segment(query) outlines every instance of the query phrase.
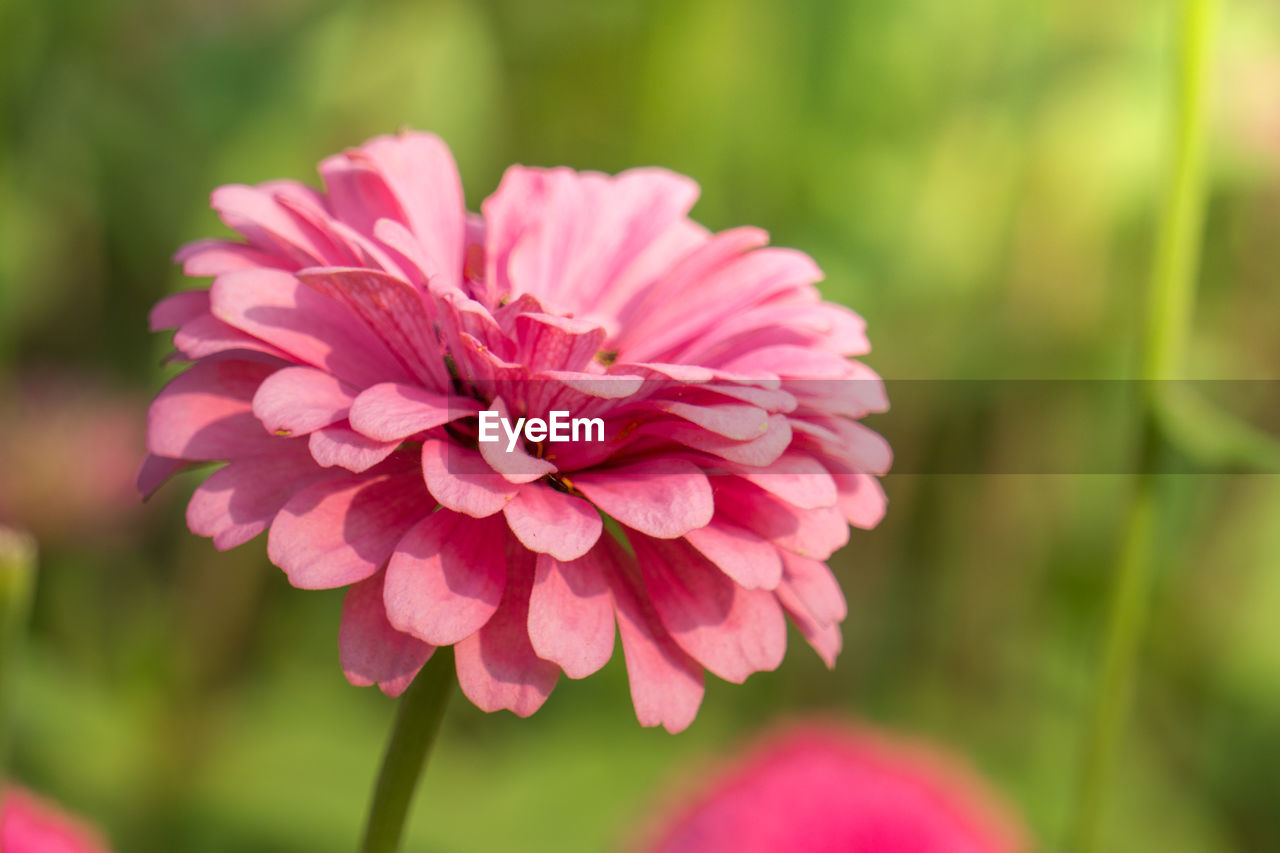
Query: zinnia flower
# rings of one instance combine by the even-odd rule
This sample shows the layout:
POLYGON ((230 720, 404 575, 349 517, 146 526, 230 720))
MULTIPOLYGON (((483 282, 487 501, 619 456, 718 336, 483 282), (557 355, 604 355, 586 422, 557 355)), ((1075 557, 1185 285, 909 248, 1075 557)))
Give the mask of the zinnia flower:
POLYGON ((986 790, 982 782, 955 760, 929 746, 891 739, 872 731, 842 725, 804 724, 766 738, 736 765, 719 774, 666 824, 649 853, 1018 853, 1029 848, 1017 819, 986 790))
POLYGON ((324 194, 292 181, 218 188, 211 205, 247 241, 207 240, 188 245, 177 256, 189 276, 214 276, 210 289, 177 293, 152 311, 153 328, 176 328, 174 347, 192 365, 162 389, 149 411, 148 450, 138 483, 145 493, 189 462, 226 461, 195 491, 186 514, 192 530, 229 549, 268 529, 267 553, 297 588, 348 587, 339 637, 342 665, 350 681, 398 694, 437 646, 454 645, 459 684, 477 707, 529 715, 543 703, 561 674, 585 678, 611 658, 617 624, 639 721, 677 731, 690 724, 703 695, 703 668, 733 683, 778 665, 786 651, 785 613, 830 666, 839 651, 845 603, 825 560, 848 540, 848 525, 874 526, 885 508, 877 478, 890 464, 886 443, 855 419, 887 407, 879 377, 849 357, 869 351, 861 318, 818 297, 816 263, 799 251, 765 247, 766 234, 751 227, 712 234, 686 217, 698 193, 692 180, 654 167, 606 175, 513 166, 477 216, 467 214, 452 154, 434 135, 380 137, 320 164, 324 194), (480 413, 546 419, 557 410, 603 421, 603 441, 478 441, 480 413))
POLYGON ((97 833, 76 819, 65 814, 55 806, 16 786, 10 785, 4 790, 0 806, 0 849, 7 853, 107 853, 107 847, 98 840, 97 833))

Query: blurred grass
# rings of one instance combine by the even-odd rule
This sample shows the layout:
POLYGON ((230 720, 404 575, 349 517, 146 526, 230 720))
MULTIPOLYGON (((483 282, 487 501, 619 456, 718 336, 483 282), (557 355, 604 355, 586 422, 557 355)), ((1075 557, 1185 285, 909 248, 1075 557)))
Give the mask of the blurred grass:
MULTIPOLYGON (((139 446, 87 437, 55 454, 26 459, 14 420, 41 421, 17 388, 50 369, 87 393, 135 398, 159 385, 167 342, 144 331, 147 307, 181 281, 167 260, 181 241, 221 231, 206 198, 218 183, 313 177, 322 156, 401 125, 437 131, 452 145, 474 210, 511 162, 607 169, 657 163, 693 175, 704 189, 694 215, 715 229, 750 222, 813 254, 826 271, 825 293, 866 315, 876 349, 868 361, 888 378, 1121 378, 1133 375, 1141 295, 1163 165, 1170 3, 1050 0, 740 3, 728 0, 407 2, 126 0, 108 5, 85 1, 0 5, 0 460, 56 479, 80 476, 79 456, 132 455, 139 446)), ((1045 850, 1061 839, 1100 644, 1099 627, 1127 484, 1120 476, 890 476, 890 516, 834 559, 850 600, 844 656, 831 674, 796 640, 783 668, 740 687, 713 683, 693 729, 676 738, 635 725, 619 661, 585 683, 562 682, 545 708, 526 722, 454 704, 411 825, 409 850, 600 850, 626 846, 670 787, 694 782, 711 757, 780 715, 831 710, 934 736, 971 757, 1024 813, 1045 850)), ((186 533, 180 508, 192 481, 171 485, 142 512, 68 521, 56 499, 2 493, 17 479, 0 470, 0 509, 36 530, 44 553, 31 658, 20 690, 15 765, 19 777, 105 824, 120 851, 317 851, 353 848, 393 706, 377 693, 349 688, 336 665, 337 595, 291 591, 255 543, 226 555, 186 533)), ((1132 732, 1122 755, 1108 849, 1204 853, 1280 849, 1280 656, 1276 477, 1179 476, 1177 516, 1159 536, 1161 578, 1132 732)), ((1238 0, 1224 10, 1205 267, 1190 360, 1192 377, 1276 378, 1280 180, 1280 8, 1238 0)), ((1010 447, 1125 428, 1052 413, 994 412, 951 398, 913 423, 903 455, 999 459, 1010 447)))

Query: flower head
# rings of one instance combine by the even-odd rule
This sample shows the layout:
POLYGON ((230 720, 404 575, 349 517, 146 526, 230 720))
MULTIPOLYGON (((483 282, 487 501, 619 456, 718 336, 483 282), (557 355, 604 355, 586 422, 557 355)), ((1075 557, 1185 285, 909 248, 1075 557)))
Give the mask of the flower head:
POLYGON ((0 849, 8 853, 106 853, 107 847, 99 841, 95 832, 74 818, 64 814, 55 806, 18 787, 11 785, 4 790, 0 805, 0 849))
POLYGON ((896 740, 872 731, 841 725, 803 724, 767 737, 739 762, 715 777, 664 825, 651 853, 830 853, 1015 853, 1028 849, 1018 822, 985 788, 982 782, 951 758, 928 746, 896 740))
POLYGON ((351 682, 402 691, 436 646, 454 645, 460 686, 476 706, 531 714, 546 699, 561 672, 581 679, 610 659, 618 627, 639 721, 679 731, 693 719, 703 694, 703 668, 735 683, 782 661, 788 615, 830 665, 839 651, 844 600, 824 561, 848 539, 848 525, 874 526, 885 504, 876 476, 890 464, 886 443, 855 419, 887 406, 878 377, 849 357, 869 351, 861 318, 818 297, 816 264, 800 251, 766 247, 766 234, 752 227, 711 234, 687 218, 698 188, 687 178, 652 167, 611 175, 513 166, 477 216, 467 214, 456 168, 447 147, 433 135, 381 137, 320 164, 325 193, 292 182, 220 187, 212 205, 245 242, 210 240, 190 244, 177 255, 189 276, 214 276, 212 287, 165 298, 152 312, 153 328, 176 328, 174 346, 192 365, 162 389, 149 411, 148 455, 138 481, 145 493, 191 461, 227 462, 197 489, 188 507, 189 527, 227 549, 269 529, 268 554, 298 588, 348 587, 340 633, 342 664, 351 682), (511 440, 485 441, 481 417, 517 424, 551 420, 557 411, 601 423, 595 434, 557 443, 527 428, 511 440))

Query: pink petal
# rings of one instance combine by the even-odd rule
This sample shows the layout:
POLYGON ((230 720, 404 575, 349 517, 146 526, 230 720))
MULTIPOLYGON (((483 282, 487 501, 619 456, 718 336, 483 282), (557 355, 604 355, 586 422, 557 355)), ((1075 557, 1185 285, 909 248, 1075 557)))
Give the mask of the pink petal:
POLYGON ((518 348, 514 359, 533 371, 546 369, 570 371, 578 371, 591 362, 599 350, 605 336, 604 330, 596 324, 587 321, 544 314, 524 313, 515 318, 515 331, 518 348))
POLYGON ((259 352, 279 358, 286 362, 297 361, 292 356, 282 350, 232 326, 209 314, 203 314, 185 322, 174 334, 173 341, 175 349, 190 359, 199 359, 225 352, 240 350, 259 352))
POLYGON ((659 410, 680 418, 718 435, 740 441, 756 439, 765 434, 769 429, 768 415, 765 411, 755 406, 744 404, 698 404, 669 400, 654 400, 649 405, 659 410))
POLYGON ((223 359, 197 363, 170 381, 151 404, 147 419, 147 448, 154 454, 176 458, 203 460, 229 459, 237 456, 271 452, 279 440, 268 434, 253 415, 250 402, 258 386, 274 369, 273 365, 259 362, 223 359))
POLYGON ((689 531, 685 536, 686 541, 734 581, 746 589, 774 589, 782 578, 782 560, 774 546, 747 530, 721 518, 716 518, 707 526, 689 531))
POLYGON ((430 266, 425 272, 432 277, 438 277, 444 285, 456 286, 460 283, 465 221, 465 209, 460 179, 451 153, 445 143, 434 135, 423 133, 405 133, 392 136, 379 137, 365 144, 359 151, 374 165, 403 210, 407 224, 423 248, 430 266))
POLYGON ((135 478, 136 487, 144 500, 148 499, 162 485, 171 477, 182 470, 190 464, 187 460, 161 456, 151 453, 146 453, 135 478))
POLYGON ((811 258, 794 250, 767 248, 744 251, 763 242, 764 234, 757 229, 735 229, 715 236, 656 284, 646 296, 645 307, 650 310, 638 313, 621 344, 627 360, 664 361, 681 361, 679 350, 714 332, 718 325, 776 294, 798 286, 807 286, 823 276, 811 258))
POLYGON ((523 486, 503 508, 508 524, 517 538, 532 551, 550 555, 558 560, 571 561, 583 556, 595 545, 601 534, 602 524, 600 516, 591 504, 577 497, 538 483, 523 486))
POLYGON ((614 618, 608 578, 609 573, 618 571, 613 553, 607 543, 576 560, 562 562, 546 554, 538 554, 535 578, 529 601, 528 634, 537 656, 558 664, 569 678, 579 679, 598 671, 611 658, 614 642, 614 618))
POLYGON ((686 543, 630 536, 648 595, 663 624, 680 646, 709 670, 725 680, 740 683, 754 672, 773 670, 781 663, 786 648, 786 628, 782 610, 772 593, 762 590, 745 590, 737 585, 686 543))
POLYGON ((813 615, 795 593, 789 584, 783 582, 775 591, 778 600, 811 647, 815 650, 829 669, 834 667, 837 658, 842 649, 842 636, 838 623, 821 621, 813 615))
POLYGON ((721 436, 691 424, 673 423, 647 426, 642 429, 647 433, 661 435, 694 449, 718 456, 741 465, 754 466, 767 466, 772 464, 786 451, 792 440, 791 421, 786 415, 777 414, 769 417, 767 431, 757 439, 740 441, 721 436))
POLYGON ((834 575, 824 562, 783 552, 784 580, 795 596, 814 617, 821 622, 836 623, 843 621, 847 614, 847 605, 842 591, 834 575))
POLYGON ((297 278, 319 292, 350 309, 399 360, 410 369, 418 380, 434 388, 443 389, 449 386, 449 377, 444 362, 444 354, 438 342, 422 296, 412 285, 382 271, 357 268, 316 268, 297 273, 297 278))
POLYGON ((556 381, 584 395, 606 399, 620 399, 634 396, 644 385, 644 378, 636 375, 611 375, 563 371, 544 370, 538 373, 538 378, 556 381))
POLYGON ((394 627, 434 645, 452 645, 476 632, 492 617, 501 600, 507 576, 505 562, 507 537, 499 519, 478 520, 440 509, 418 523, 398 544, 388 566, 384 596, 388 618, 394 627))
POLYGON ((302 489, 285 504, 271 525, 267 551, 271 561, 285 571, 291 583, 298 588, 319 589, 348 585, 372 576, 390 556, 396 544, 412 524, 434 508, 414 472, 383 475, 347 476, 324 480, 302 489))
POLYGON ((393 628, 387 619, 383 598, 384 575, 380 573, 350 587, 344 597, 339 635, 340 662, 345 675, 353 685, 362 687, 376 684, 389 696, 397 696, 404 691, 434 651, 434 647, 393 628))
POLYGON ((192 290, 179 292, 163 298, 151 310, 149 316, 149 327, 152 332, 178 327, 195 318, 209 313, 209 290, 192 290))
POLYGON ((194 277, 217 276, 227 272, 258 268, 295 268, 289 261, 278 255, 245 244, 216 239, 206 239, 187 244, 175 254, 174 261, 182 264, 183 274, 194 277))
POLYGON ((869 414, 885 412, 889 409, 889 402, 883 382, 877 374, 869 368, 857 362, 843 361, 842 366, 846 374, 840 378, 798 379, 786 379, 787 388, 799 397, 807 398, 825 413, 853 418, 862 418, 869 414))
POLYGON ((328 203, 336 218, 346 223, 361 234, 373 236, 376 221, 383 218, 399 219, 403 217, 402 209, 370 158, 358 149, 326 158, 317 169, 324 180, 328 203))
POLYGON ((357 389, 327 373, 310 367, 290 367, 278 371, 266 379, 259 387, 253 399, 253 412, 268 431, 278 434, 304 434, 345 419, 357 389))
POLYGON ((323 369, 360 388, 382 381, 408 381, 410 377, 382 343, 343 306, 301 282, 291 274, 272 269, 228 273, 217 278, 211 289, 211 310, 217 318, 286 352, 299 360, 323 369))
POLYGON ((862 529, 872 529, 883 519, 887 506, 887 499, 878 478, 862 473, 842 473, 840 468, 832 472, 839 491, 837 506, 851 524, 862 529))
POLYGON ((825 380, 832 382, 848 380, 849 362, 841 356, 806 346, 788 345, 771 346, 755 348, 746 354, 723 365, 723 369, 745 375, 766 376, 774 375, 805 380, 825 380))
POLYGON ((542 705, 554 687, 560 672, 556 665, 537 656, 531 644, 527 627, 530 590, 533 579, 532 554, 516 545, 508 551, 508 580, 499 609, 481 629, 455 646, 458 679, 463 692, 475 705, 488 712, 506 709, 526 718, 542 705))
POLYGON ((714 511, 712 491, 706 476, 698 466, 686 460, 675 458, 663 458, 573 475, 572 484, 603 511, 630 528, 660 539, 673 539, 710 522, 714 511))
POLYGON ((460 407, 462 400, 454 401, 447 395, 432 392, 417 386, 394 383, 380 383, 362 391, 352 404, 349 418, 353 428, 368 437, 383 441, 400 441, 417 433, 443 424, 474 411, 460 407))
POLYGON ((716 506, 722 516, 780 547, 806 557, 825 560, 849 541, 849 527, 843 515, 836 507, 824 507, 808 510, 801 510, 740 479, 726 477, 717 479, 716 506))
POLYGON ((256 187, 234 184, 221 186, 211 194, 211 204, 227 225, 245 236, 257 248, 274 255, 288 258, 295 268, 327 263, 332 248, 327 246, 323 236, 291 214, 277 199, 282 192, 290 192, 301 196, 314 195, 314 191, 298 183, 280 181, 256 187))
POLYGON ((482 518, 498 512, 514 498, 519 488, 494 472, 476 451, 447 441, 428 439, 423 442, 422 455, 422 470, 426 486, 434 498, 447 508, 473 517, 482 518))
POLYGON ((730 466, 730 470, 752 483, 800 509, 814 509, 833 506, 837 501, 837 486, 826 467, 813 457, 803 453, 787 452, 768 466, 730 466))
POLYGON ((860 423, 845 418, 828 417, 796 419, 794 423, 797 445, 814 449, 820 453, 842 463, 848 471, 880 475, 886 474, 892 463, 892 451, 885 439, 874 431, 860 423))
MULTIPOLYGON (((619 632, 628 674, 632 699, 641 726, 662 726, 672 733, 683 731, 694 720, 704 693, 703 668, 679 647, 662 625, 643 591, 630 574, 636 570, 632 564, 628 570, 609 573, 619 632)), ((627 554, 620 558, 633 563, 627 554)))
POLYGON ((312 432, 309 437, 309 446, 312 456, 319 465, 326 467, 338 466, 357 473, 365 471, 387 458, 399 445, 399 441, 381 442, 373 440, 342 425, 331 425, 312 432))
POLYGON ((186 516, 189 528, 198 535, 211 537, 217 550, 226 550, 248 541, 265 530, 282 507, 299 489, 325 474, 312 460, 303 441, 281 441, 272 453, 260 456, 241 457, 215 472, 196 489, 187 507, 186 516))
POLYGON ((508 169, 497 191, 481 205, 488 229, 488 281, 501 293, 530 293, 542 299, 550 312, 564 314, 567 306, 590 307, 662 233, 681 221, 697 197, 697 184, 682 176, 659 169, 634 169, 613 177, 564 169, 535 169, 517 166, 508 169))

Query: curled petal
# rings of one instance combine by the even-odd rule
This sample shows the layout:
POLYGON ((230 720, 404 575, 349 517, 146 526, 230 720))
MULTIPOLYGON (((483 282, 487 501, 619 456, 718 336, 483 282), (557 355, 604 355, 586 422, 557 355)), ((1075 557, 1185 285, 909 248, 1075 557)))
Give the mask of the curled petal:
POLYGON ((384 595, 389 620, 394 627, 435 645, 450 645, 470 636, 487 622, 498 607, 506 583, 505 554, 506 535, 499 520, 477 520, 442 509, 420 521, 398 544, 388 566, 384 595))
POLYGON ((380 383, 362 391, 352 404, 349 416, 352 427, 360 433, 378 441, 398 441, 443 424, 463 415, 473 413, 475 408, 460 408, 460 401, 452 400, 449 396, 426 390, 417 386, 394 383, 380 383))
POLYGON ((299 491, 282 508, 269 529, 268 557, 285 572, 293 585, 301 588, 319 589, 350 585, 371 576, 381 567, 410 526, 433 508, 415 472, 345 477, 321 481, 299 491))
POLYGON ((825 560, 849 541, 849 527, 842 513, 836 507, 824 507, 808 510, 801 510, 750 483, 726 477, 721 479, 716 496, 717 508, 724 518, 759 535, 781 548, 802 556, 825 560))
POLYGON ((259 385, 274 369, 272 364, 254 361, 224 359, 199 362, 170 381, 151 404, 147 420, 147 448, 155 455, 196 460, 217 460, 272 451, 278 440, 267 433, 252 415, 251 400, 259 385))
POLYGON ((178 327, 189 321, 209 312, 209 290, 193 290, 179 292, 164 298, 153 307, 149 315, 149 328, 154 332, 178 327))
POLYGON ((814 509, 833 506, 837 503, 837 484, 825 466, 813 457, 802 453, 786 452, 773 463, 766 466, 729 466, 731 470, 750 482, 799 509, 814 509))
POLYGON ((309 437, 309 449, 316 462, 323 467, 341 467, 356 473, 368 470, 390 456, 400 446, 398 441, 381 442, 367 437, 340 423, 313 431, 309 437))
POLYGON ((529 603, 528 633, 535 652, 541 657, 559 665, 568 677, 576 679, 585 677, 599 670, 612 655, 614 640, 613 606, 609 591, 609 573, 617 571, 608 542, 575 560, 563 562, 545 554, 537 554, 536 571, 529 603))
POLYGON ((774 589, 782 578, 782 560, 775 546, 746 529, 717 517, 707 526, 689 531, 684 539, 734 581, 746 589, 774 589))
POLYGON ((161 456, 151 453, 147 453, 137 472, 135 480, 137 489, 144 500, 148 499, 153 493, 171 477, 184 469, 190 464, 185 460, 161 456))
POLYGON ((832 473, 838 488, 838 507, 850 524, 863 529, 872 529, 879 523, 885 514, 887 501, 883 488, 875 477, 862 473, 844 473, 838 468, 832 473))
POLYGON ((642 587, 633 577, 634 561, 618 549, 615 553, 616 562, 631 563, 627 569, 608 573, 634 707, 641 726, 662 726, 672 733, 683 731, 694 719, 704 694, 703 668, 677 644, 663 626, 642 587))
POLYGON ((378 339, 345 307, 304 284, 291 274, 274 270, 252 270, 228 273, 217 278, 211 289, 211 309, 214 316, 234 327, 274 346, 303 362, 321 368, 360 388, 382 381, 409 381, 411 376, 378 339))
POLYGON ((673 539, 710 522, 714 512, 712 491, 706 476, 698 466, 686 460, 675 458, 663 458, 575 475, 571 478, 574 486, 606 513, 632 529, 656 538, 673 539))
POLYGON ((742 589, 687 544, 632 536, 645 587, 664 626, 681 647, 710 671, 730 682, 741 683, 753 672, 773 670, 779 665, 785 652, 786 636, 784 615, 775 597, 768 591, 742 589))
POLYGON ((503 510, 511 530, 520 541, 532 551, 550 555, 558 560, 572 561, 586 554, 601 536, 602 522, 598 513, 587 501, 539 483, 532 483, 520 488, 514 498, 505 504, 503 510))
POLYGON ((434 651, 434 647, 393 628, 387 619, 383 598, 384 575, 380 573, 351 586, 344 597, 339 635, 340 662, 345 675, 353 685, 362 687, 377 684, 384 693, 393 697, 403 692, 434 651))
POLYGON ((274 373, 260 385, 253 399, 253 412, 267 430, 279 434, 305 434, 345 419, 357 389, 327 373, 312 367, 287 367, 274 373))
POLYGON ((279 511, 298 489, 327 474, 312 461, 304 442, 281 441, 272 453, 262 456, 240 457, 215 472, 196 489, 187 507, 186 518, 191 531, 199 535, 211 537, 217 550, 226 550, 248 541, 267 529, 279 511))
POLYGON ((422 455, 422 471, 427 488, 439 503, 451 510, 478 518, 486 517, 501 511, 508 502, 513 500, 519 488, 495 472, 475 450, 438 439, 428 439, 423 442, 422 455))
POLYGON ((529 598, 533 579, 533 555, 518 546, 508 549, 508 580, 499 608, 482 628, 455 646, 458 679, 461 689, 477 707, 490 712, 504 708, 526 718, 542 706, 558 680, 560 669, 553 663, 537 656, 529 640, 528 619, 529 598))

